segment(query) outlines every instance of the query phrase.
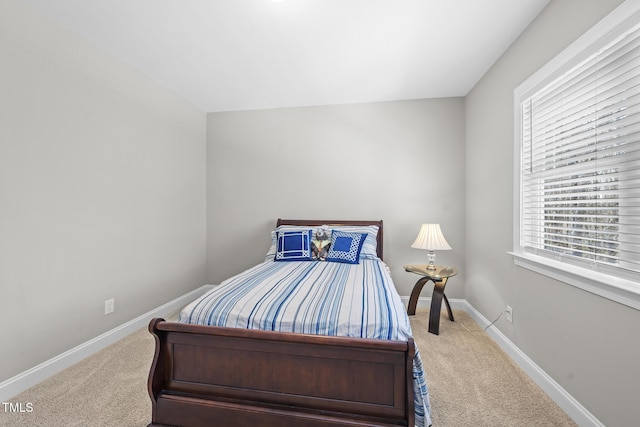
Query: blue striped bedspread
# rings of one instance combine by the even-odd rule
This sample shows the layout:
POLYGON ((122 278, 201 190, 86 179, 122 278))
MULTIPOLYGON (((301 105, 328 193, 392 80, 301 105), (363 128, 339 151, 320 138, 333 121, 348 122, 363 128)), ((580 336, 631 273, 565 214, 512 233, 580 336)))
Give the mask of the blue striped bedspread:
MULTIPOLYGON (((257 265, 227 280, 184 308, 179 315, 179 322, 197 324, 322 335, 405 341, 413 334, 406 311, 391 279, 387 266, 379 258, 362 258, 359 264, 305 261, 273 262, 268 261, 257 265)), ((417 345, 413 368, 416 426, 423 427, 431 425, 429 395, 420 354, 417 345)))

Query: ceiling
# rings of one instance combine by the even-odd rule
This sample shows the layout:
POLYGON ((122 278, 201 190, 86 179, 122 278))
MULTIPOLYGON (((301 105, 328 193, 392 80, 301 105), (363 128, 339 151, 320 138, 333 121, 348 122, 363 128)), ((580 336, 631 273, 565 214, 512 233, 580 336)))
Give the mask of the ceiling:
POLYGON ((272 0, 24 0, 61 25, 77 33, 147 75, 204 111, 210 112, 464 96, 550 0, 282 0, 277 2, 272 0))

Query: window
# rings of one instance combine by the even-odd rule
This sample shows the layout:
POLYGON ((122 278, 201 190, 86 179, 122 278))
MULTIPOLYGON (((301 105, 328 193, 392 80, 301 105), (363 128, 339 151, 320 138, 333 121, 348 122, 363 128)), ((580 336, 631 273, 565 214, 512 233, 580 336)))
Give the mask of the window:
POLYGON ((637 7, 626 2, 593 29, 515 90, 517 202, 513 252, 517 264, 600 294, 640 309, 640 14, 637 7))

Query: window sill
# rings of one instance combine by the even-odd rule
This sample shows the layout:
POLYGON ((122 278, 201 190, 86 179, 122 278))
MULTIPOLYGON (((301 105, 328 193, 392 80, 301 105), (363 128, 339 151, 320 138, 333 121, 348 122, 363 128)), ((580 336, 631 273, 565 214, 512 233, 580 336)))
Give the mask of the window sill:
POLYGON ((640 311, 640 285, 636 282, 610 276, 603 273, 569 265, 543 257, 531 254, 523 253, 509 252, 512 256, 516 265, 568 284, 578 288, 617 302, 636 309, 640 311))

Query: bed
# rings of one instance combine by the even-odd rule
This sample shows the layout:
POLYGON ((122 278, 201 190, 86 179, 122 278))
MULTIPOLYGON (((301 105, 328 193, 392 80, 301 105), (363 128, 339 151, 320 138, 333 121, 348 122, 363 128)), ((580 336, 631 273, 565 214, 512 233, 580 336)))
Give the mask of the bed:
POLYGON ((148 327, 155 338, 155 351, 148 379, 148 389, 152 403, 152 426, 344 426, 430 426, 429 397, 419 352, 413 340, 407 315, 383 261, 383 221, 311 221, 279 219, 272 234, 272 244, 265 261, 225 281, 183 309, 176 323, 153 318, 148 327))

